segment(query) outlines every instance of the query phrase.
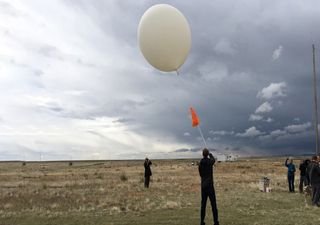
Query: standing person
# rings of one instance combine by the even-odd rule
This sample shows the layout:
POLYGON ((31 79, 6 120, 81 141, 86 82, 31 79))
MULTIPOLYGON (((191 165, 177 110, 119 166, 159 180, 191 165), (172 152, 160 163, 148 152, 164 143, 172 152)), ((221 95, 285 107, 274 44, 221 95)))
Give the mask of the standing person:
POLYGON ((289 192, 295 192, 294 187, 295 171, 296 171, 295 166, 293 163, 293 160, 290 156, 290 160, 289 158, 286 159, 285 164, 285 165, 288 169, 288 173, 287 173, 289 188, 289 192), (288 162, 289 160, 289 164, 288 162))
POLYGON ((308 185, 309 184, 307 176, 307 167, 310 161, 311 160, 307 159, 305 160, 301 160, 301 162, 299 166, 300 174, 299 193, 303 193, 303 187, 308 185))
POLYGON ((153 164, 152 163, 146 156, 144 164, 145 171, 145 175, 144 173, 145 179, 144 186, 145 188, 149 188, 150 176, 152 176, 151 168, 149 167, 153 164))
POLYGON ((311 160, 308 165, 307 168, 306 174, 308 179, 310 183, 309 183, 311 186, 311 175, 310 171, 311 173, 311 169, 313 165, 313 162, 314 164, 317 160, 317 156, 312 156, 311 160))
POLYGON ((312 160, 309 165, 307 171, 309 176, 310 182, 312 189, 312 205, 320 207, 320 202, 319 204, 320 196, 320 169, 319 162, 317 158, 317 156, 313 156, 312 159, 312 160))
POLYGON ((306 185, 310 185, 310 178, 308 174, 308 169, 309 165, 311 162, 310 158, 309 160, 308 158, 306 161, 306 185))
POLYGON ((211 204, 214 222, 214 225, 219 225, 218 216, 218 211, 216 202, 216 198, 215 191, 213 183, 213 166, 215 162, 215 160, 211 153, 209 155, 209 150, 205 148, 204 150, 203 148, 203 157, 200 162, 198 167, 200 176, 201 178, 201 221, 200 225, 205 225, 204 218, 205 220, 206 208, 207 198, 209 197, 211 204), (209 156, 210 158, 207 157, 209 156))

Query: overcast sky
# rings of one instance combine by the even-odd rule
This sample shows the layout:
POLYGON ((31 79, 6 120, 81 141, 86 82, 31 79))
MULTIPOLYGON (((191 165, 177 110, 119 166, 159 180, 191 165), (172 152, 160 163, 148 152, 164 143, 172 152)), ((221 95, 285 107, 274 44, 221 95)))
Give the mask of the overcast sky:
POLYGON ((106 0, 55 0, 49 1, 37 0, 0 0, 0 160, 24 159, 29 160, 42 160, 73 159, 105 159, 144 158, 146 154, 151 158, 182 157, 200 156, 198 150, 203 146, 198 129, 192 128, 188 107, 193 106, 200 117, 202 130, 209 146, 221 152, 248 155, 299 154, 313 152, 315 143, 312 110, 312 43, 316 44, 317 66, 320 67, 320 1, 286 0, 271 1, 267 0, 239 0, 235 1, 219 0, 188 1, 106 0), (137 41, 137 29, 141 16, 151 6, 160 3, 168 3, 179 9, 185 16, 190 24, 192 36, 192 46, 189 55, 178 76, 174 73, 162 73, 152 68, 142 56, 137 41))

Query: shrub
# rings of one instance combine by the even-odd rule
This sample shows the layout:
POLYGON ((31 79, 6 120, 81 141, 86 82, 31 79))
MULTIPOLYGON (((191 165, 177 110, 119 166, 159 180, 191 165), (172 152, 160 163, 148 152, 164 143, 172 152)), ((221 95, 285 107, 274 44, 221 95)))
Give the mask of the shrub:
POLYGON ((122 175, 121 173, 120 180, 123 181, 127 181, 128 179, 128 178, 124 172, 122 175))

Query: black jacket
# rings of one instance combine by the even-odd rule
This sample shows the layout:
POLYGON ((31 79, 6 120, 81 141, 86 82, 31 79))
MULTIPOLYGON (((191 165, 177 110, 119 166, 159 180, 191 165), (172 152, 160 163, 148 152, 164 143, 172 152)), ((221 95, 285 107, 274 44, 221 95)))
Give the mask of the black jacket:
POLYGON ((151 168, 150 167, 152 164, 153 163, 149 160, 145 160, 144 164, 145 172, 145 177, 152 176, 151 168))
POLYGON ((302 161, 304 162, 300 164, 299 168, 300 172, 300 176, 306 176, 307 174, 307 162, 306 161, 302 161))
POLYGON ((201 186, 202 188, 213 187, 213 166, 215 162, 214 156, 210 155, 210 158, 204 158, 200 160, 199 167, 198 166, 200 176, 201 178, 201 186))
POLYGON ((311 161, 308 166, 307 170, 311 185, 320 185, 320 167, 318 162, 311 161))

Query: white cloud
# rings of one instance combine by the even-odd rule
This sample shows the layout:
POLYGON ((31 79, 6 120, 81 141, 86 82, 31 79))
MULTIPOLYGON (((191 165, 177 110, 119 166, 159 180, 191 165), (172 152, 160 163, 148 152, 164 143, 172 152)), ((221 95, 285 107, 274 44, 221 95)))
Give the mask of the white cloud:
POLYGON ((190 133, 189 132, 185 132, 184 135, 185 136, 190 136, 190 133))
POLYGON ((287 96, 286 91, 287 85, 285 82, 282 82, 278 83, 272 83, 267 87, 263 88, 262 90, 258 92, 257 97, 259 98, 268 100, 273 99, 279 97, 283 97, 287 96))
POLYGON ((214 81, 221 81, 228 77, 228 69, 225 64, 213 61, 209 61, 211 62, 208 62, 201 64, 198 70, 199 70, 202 79, 209 82, 214 81))
POLYGON ((277 129, 279 130, 275 130, 271 132, 269 133, 271 134, 264 135, 259 137, 259 139, 265 141, 269 141, 273 139, 278 139, 280 137, 287 136, 288 134, 285 130, 281 130, 277 129))
POLYGON ((215 137, 214 136, 213 141, 218 141, 222 138, 218 137, 215 137))
POLYGON ((261 113, 265 113, 270 112, 274 109, 273 108, 269 102, 265 102, 259 106, 255 111, 256 114, 261 113))
POLYGON ((233 135, 234 133, 234 131, 223 131, 225 130, 215 131, 212 130, 208 132, 213 135, 223 136, 228 135, 233 135))
POLYGON ((281 130, 277 129, 279 130, 275 130, 271 132, 270 131, 270 135, 273 137, 276 137, 281 136, 286 134, 288 133, 284 130, 281 130))
POLYGON ((283 47, 281 45, 276 49, 275 49, 272 55, 272 58, 275 62, 275 60, 279 59, 282 53, 283 47))
POLYGON ((292 120, 295 122, 300 122, 300 118, 297 117, 292 120))
POLYGON ((249 121, 259 121, 263 119, 263 116, 255 114, 251 114, 249 118, 249 121))
POLYGON ((302 124, 296 125, 289 125, 285 127, 282 130, 278 129, 273 131, 266 135, 261 136, 259 137, 260 139, 265 141, 268 140, 268 141, 273 140, 284 140, 296 138, 306 136, 304 135, 308 135, 308 130, 311 126, 311 122, 307 122, 302 124))
POLYGON ((220 40, 215 46, 214 49, 217 53, 222 54, 230 55, 234 55, 236 52, 235 48, 234 48, 230 42, 224 39, 220 40))
POLYGON ((306 122, 306 123, 295 125, 291 125, 287 126, 284 128, 287 132, 292 133, 299 133, 304 132, 311 127, 311 123, 310 122, 306 122))
POLYGON ((255 128, 257 127, 252 126, 254 127, 251 127, 247 129, 246 130, 244 133, 237 133, 236 136, 241 137, 254 137, 259 136, 265 133, 263 132, 262 132, 257 129, 255 128))
POLYGON ((249 121, 261 121, 269 123, 273 122, 274 120, 274 119, 270 117, 269 116, 266 120, 263 116, 255 114, 251 114, 249 118, 249 121))
POLYGON ((265 120, 263 121, 270 123, 274 121, 274 119, 270 117, 269 117, 265 120))
MULTIPOLYGON (((56 157, 69 155, 74 159, 86 159, 94 154, 99 153, 99 158, 119 158, 119 155, 128 153, 128 149, 136 153, 144 154, 145 148, 148 145, 150 149, 148 152, 158 152, 164 149, 175 149, 180 146, 169 141, 161 142, 157 141, 158 137, 148 137, 141 135, 129 130, 129 127, 123 124, 114 122, 117 118, 102 117, 93 119, 80 119, 62 118, 58 119, 52 116, 45 116, 46 120, 36 123, 17 126, 1 125, 0 139, 1 143, 16 143, 24 149, 29 149, 29 151, 16 151, 18 155, 26 154, 31 155, 33 151, 42 151, 44 155, 53 155, 52 159, 62 159, 56 157), (54 118, 55 124, 47 123, 54 118), (109 151, 112 149, 115 150, 111 156, 109 151), (152 145, 147 144, 152 141, 152 145)), ((45 118, 42 115, 41 120, 45 118)), ((29 160, 32 158, 26 158, 29 160)))
MULTIPOLYGON (((269 101, 279 97, 283 97, 286 96, 286 88, 287 86, 285 82, 282 82, 278 83, 272 83, 268 86, 263 88, 262 90, 258 92, 257 97, 257 98, 269 100, 260 105, 255 111, 255 114, 251 114, 249 117, 249 121, 262 121, 270 123, 274 121, 274 119, 270 117, 266 119, 264 119, 262 115, 258 115, 258 114, 262 114, 270 112, 273 110, 273 107, 269 101)), ((281 105, 280 101, 278 101, 278 104, 281 105)))

